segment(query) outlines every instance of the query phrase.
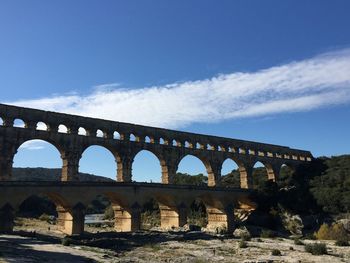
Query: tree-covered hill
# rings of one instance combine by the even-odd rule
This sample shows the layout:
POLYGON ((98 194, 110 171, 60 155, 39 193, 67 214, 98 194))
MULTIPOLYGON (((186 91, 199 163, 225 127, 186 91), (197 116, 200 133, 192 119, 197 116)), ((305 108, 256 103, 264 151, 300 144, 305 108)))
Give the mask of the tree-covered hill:
POLYGON ((329 158, 326 157, 320 158, 324 166, 321 172, 310 180, 310 190, 313 195, 317 201, 318 205, 322 207, 325 212, 336 213, 342 212, 345 213, 350 211, 350 155, 345 155, 341 156, 329 158))
MULTIPOLYGON (((25 181, 59 181, 61 176, 61 169, 57 169, 43 168, 40 167, 36 168, 13 168, 13 171, 12 180, 25 181)), ((80 173, 78 178, 82 181, 91 181, 98 182, 96 181, 105 182, 109 182, 113 181, 112 179, 105 177, 93 175, 92 174, 80 173)))

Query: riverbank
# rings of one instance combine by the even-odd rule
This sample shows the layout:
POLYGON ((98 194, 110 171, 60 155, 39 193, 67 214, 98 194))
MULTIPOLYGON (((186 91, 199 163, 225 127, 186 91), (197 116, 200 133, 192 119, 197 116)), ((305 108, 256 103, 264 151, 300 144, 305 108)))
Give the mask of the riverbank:
MULTIPOLYGON (((14 235, 0 235, 0 262, 141 262, 201 262, 328 262, 332 263, 343 262, 350 262, 350 247, 341 247, 335 246, 334 241, 323 241, 327 247, 327 255, 316 256, 306 252, 304 245, 297 245, 291 239, 279 238, 253 238, 245 243, 246 247, 242 247, 240 239, 218 235, 212 235, 201 232, 168 232, 146 231, 134 233, 118 233, 103 229, 98 230, 90 228, 88 233, 82 236, 69 238, 66 246, 62 245, 62 239, 64 235, 47 223, 33 219, 22 219, 22 226, 16 226, 14 235), (272 255, 273 249, 278 249, 282 255, 276 256, 272 255)), ((309 244, 319 242, 314 240, 303 240, 303 244, 309 244)))

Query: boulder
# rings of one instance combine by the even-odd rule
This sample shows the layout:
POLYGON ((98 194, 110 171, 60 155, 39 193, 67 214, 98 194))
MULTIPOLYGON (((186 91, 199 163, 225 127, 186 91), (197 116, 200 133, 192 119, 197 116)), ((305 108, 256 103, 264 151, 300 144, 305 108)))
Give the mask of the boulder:
POLYGON ((294 215, 286 211, 282 212, 284 213, 281 213, 282 224, 284 228, 294 235, 302 235, 304 226, 303 222, 300 216, 296 214, 294 215))

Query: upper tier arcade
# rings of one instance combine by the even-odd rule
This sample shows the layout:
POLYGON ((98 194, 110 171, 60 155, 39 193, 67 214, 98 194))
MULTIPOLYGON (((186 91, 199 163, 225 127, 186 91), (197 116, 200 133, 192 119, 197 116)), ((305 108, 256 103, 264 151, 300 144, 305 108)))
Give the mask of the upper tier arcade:
POLYGON ((11 180, 12 165, 14 156, 21 145, 28 140, 39 139, 52 143, 59 151, 62 159, 62 181, 78 181, 79 161, 84 150, 92 145, 99 145, 108 149, 114 156, 117 163, 117 180, 121 182, 130 182, 132 178, 132 163, 137 153, 142 150, 149 150, 158 157, 162 170, 162 183, 167 184, 172 183, 180 161, 187 155, 197 156, 204 164, 208 173, 208 186, 218 185, 220 181, 222 164, 227 159, 231 159, 236 162, 239 168, 242 188, 250 188, 252 183, 252 171, 255 163, 260 162, 265 165, 269 179, 276 180, 283 164, 287 165, 293 168, 305 162, 313 160, 312 154, 308 151, 293 149, 289 147, 228 138, 172 130, 99 119, 1 104, 0 105, 0 180, 11 180), (24 124, 20 127, 14 126, 19 120, 24 124))

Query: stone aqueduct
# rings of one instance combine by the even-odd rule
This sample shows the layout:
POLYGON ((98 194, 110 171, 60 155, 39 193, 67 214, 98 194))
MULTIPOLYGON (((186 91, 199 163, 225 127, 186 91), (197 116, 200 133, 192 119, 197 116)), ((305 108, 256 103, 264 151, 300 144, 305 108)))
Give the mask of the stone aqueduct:
POLYGON ((215 227, 222 224, 229 228, 233 225, 233 208, 253 206, 249 199, 250 189, 252 185, 252 173, 255 162, 261 162, 266 167, 268 179, 277 180, 282 164, 295 168, 301 164, 312 160, 311 152, 281 146, 191 133, 78 116, 0 104, 0 218, 0 230, 11 230, 13 226, 13 214, 23 200, 34 193, 44 193, 56 203, 60 222, 64 231, 69 234, 80 234, 83 230, 84 222, 83 215, 87 202, 99 194, 104 194, 110 198, 115 212, 116 229, 120 231, 129 231, 139 229, 140 205, 146 196, 156 198, 160 205, 162 227, 179 226, 186 222, 186 210, 191 199, 200 198, 206 205, 208 217, 208 226, 215 227), (11 178, 13 159, 19 147, 25 142, 34 139, 39 139, 49 142, 59 150, 62 160, 62 171, 61 182, 13 182, 11 178), (84 151, 91 145, 101 146, 109 150, 115 158, 117 164, 116 183, 95 183, 79 182, 79 161, 84 151), (208 175, 208 187, 178 186, 172 185, 180 161, 187 155, 198 157, 205 165, 208 175), (161 184, 148 184, 132 183, 132 164, 135 156, 142 150, 150 151, 159 158, 162 174, 161 184), (237 163, 240 174, 241 189, 220 188, 220 183, 222 163, 228 158, 237 163), (23 127, 14 127, 19 119, 23 123, 23 127))

